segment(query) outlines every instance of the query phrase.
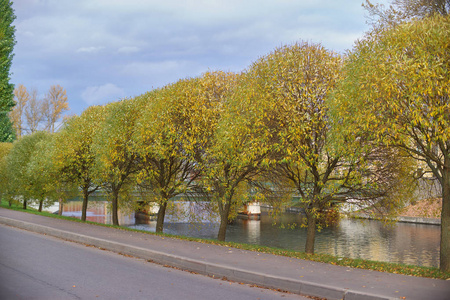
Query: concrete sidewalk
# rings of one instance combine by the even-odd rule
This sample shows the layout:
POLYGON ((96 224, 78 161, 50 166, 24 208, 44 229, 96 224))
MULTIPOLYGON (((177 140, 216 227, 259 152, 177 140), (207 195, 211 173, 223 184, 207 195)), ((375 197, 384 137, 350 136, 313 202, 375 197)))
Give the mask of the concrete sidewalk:
POLYGON ((196 272, 202 274, 265 287, 287 291, 294 293, 331 299, 405 299, 409 300, 414 299, 422 300, 426 299, 445 300, 450 299, 450 281, 424 278, 356 269, 267 254, 193 242, 99 226, 51 218, 0 208, 0 223, 80 243, 85 244, 179 268, 185 270, 196 272))

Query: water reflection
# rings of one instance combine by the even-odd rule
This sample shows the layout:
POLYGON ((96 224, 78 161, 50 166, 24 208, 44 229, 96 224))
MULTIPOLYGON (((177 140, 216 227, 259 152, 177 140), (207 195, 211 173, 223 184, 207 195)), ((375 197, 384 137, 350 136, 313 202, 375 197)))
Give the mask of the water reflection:
MULTIPOLYGON (((105 201, 90 201, 88 204, 88 208, 86 214, 86 220, 89 221, 106 224, 112 224, 112 216, 110 212, 110 204, 105 201)), ((81 219, 82 211, 82 201, 70 201, 65 203, 63 207, 63 211, 62 215, 81 219)), ((131 224, 135 224, 134 215, 129 212, 123 212, 119 211, 118 215, 119 219, 119 224, 125 224, 123 225, 131 224)))
MULTIPOLYGON (((315 252, 344 257, 358 258, 407 264, 438 267, 439 260, 440 226, 404 223, 398 223, 390 227, 385 227, 379 221, 343 219, 338 226, 324 229, 316 235, 315 252)), ((301 215, 293 213, 284 213, 275 221, 267 212, 263 212, 260 220, 237 220, 227 228, 227 241, 230 241, 304 251, 306 240, 306 228, 301 228, 301 215)), ((175 204, 172 210, 167 216, 164 228, 165 233, 195 237, 215 239, 218 231, 218 217, 211 217, 206 205, 187 202, 180 202, 175 204)), ((96 222, 110 224, 111 220, 108 203, 103 201, 91 201, 88 208, 87 219, 96 222)), ((119 223, 124 226, 155 232, 156 220, 152 220, 139 224, 131 212, 119 213, 119 223)), ((65 203, 63 215, 81 217, 81 201, 65 203)))
POLYGON ((389 227, 385 227, 382 223, 375 221, 360 221, 348 219, 343 219, 337 228, 324 230, 323 234, 319 234, 317 245, 318 252, 331 254, 337 256, 354 257, 382 261, 386 261, 427 266, 438 266, 439 260, 440 226, 419 224, 399 223, 389 227))

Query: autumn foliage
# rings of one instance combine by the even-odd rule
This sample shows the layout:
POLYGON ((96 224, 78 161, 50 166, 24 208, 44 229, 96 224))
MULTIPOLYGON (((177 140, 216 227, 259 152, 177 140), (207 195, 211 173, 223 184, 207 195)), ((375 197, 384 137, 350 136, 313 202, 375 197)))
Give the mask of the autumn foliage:
POLYGON ((357 42, 353 51, 349 54, 344 72, 344 77, 332 102, 335 117, 340 128, 346 135, 369 135, 378 142, 406 153, 423 166, 425 171, 421 175, 431 174, 440 184, 442 191, 441 269, 450 270, 450 100, 449 96, 450 86, 450 20, 448 16, 436 15, 419 21, 405 23, 371 32, 363 39, 357 42))
POLYGON ((143 202, 159 204, 157 232, 163 231, 167 203, 176 196, 194 196, 209 200, 217 210, 220 221, 218 239, 225 240, 227 225, 236 209, 252 196, 264 200, 264 193, 274 195, 280 189, 286 194, 298 196, 306 213, 308 232, 306 252, 313 254, 315 231, 346 202, 373 208, 392 216, 402 206, 417 164, 441 183, 443 196, 441 251, 441 268, 448 271, 450 219, 450 108, 448 92, 450 88, 449 63, 450 22, 448 17, 434 16, 391 26, 377 27, 356 43, 354 49, 345 55, 339 55, 318 44, 303 42, 282 46, 257 60, 241 73, 211 71, 194 78, 186 78, 133 98, 89 108, 80 115, 66 120, 61 130, 56 130, 57 121, 67 106, 65 91, 59 86, 52 87, 42 107, 45 113, 38 116, 49 133, 37 132, 32 125, 33 97, 22 85, 16 89, 17 109, 12 113, 18 137, 24 134, 21 117, 30 117, 26 123, 34 129, 10 146, 2 147, 0 161, 3 197, 26 204, 35 200, 44 205, 46 199, 62 198, 61 189, 72 189, 74 183, 83 196, 83 220, 89 195, 99 189, 106 193, 112 206, 113 225, 119 225, 118 210, 120 205, 127 202, 130 193, 142 192, 146 197, 143 202))

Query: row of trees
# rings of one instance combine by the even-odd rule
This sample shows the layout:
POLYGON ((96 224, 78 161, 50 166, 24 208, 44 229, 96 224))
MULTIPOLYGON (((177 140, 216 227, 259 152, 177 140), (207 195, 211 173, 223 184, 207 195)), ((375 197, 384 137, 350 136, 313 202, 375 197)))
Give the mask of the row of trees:
POLYGON ((94 106, 67 121, 63 129, 53 134, 39 132, 23 137, 12 145, 4 143, 0 149, 3 190, 9 199, 20 199, 26 205, 27 199, 63 199, 73 189, 82 191, 84 220, 89 194, 101 187, 107 192, 112 205, 113 223, 118 226, 117 209, 128 193, 137 189, 145 191, 150 200, 159 204, 157 231, 162 231, 168 200, 179 194, 201 193, 217 205, 220 217, 219 240, 224 240, 230 214, 242 199, 241 191, 250 190, 261 195, 280 191, 298 194, 305 209, 308 229, 306 252, 313 253, 315 233, 321 218, 329 209, 349 201, 376 208, 383 212, 393 212, 407 197, 416 162, 424 163, 442 185, 443 205, 441 239, 441 269, 450 270, 450 227, 450 158, 449 49, 450 19, 445 16, 434 15, 420 20, 378 26, 355 44, 355 48, 343 58, 319 45, 302 42, 278 48, 255 62, 245 71, 239 74, 228 72, 208 72, 199 77, 184 79, 132 99, 127 99, 104 106, 94 106))
POLYGON ((14 90, 14 95, 15 105, 10 113, 10 117, 17 138, 19 138, 24 134, 29 133, 33 133, 39 130, 44 130, 51 133, 55 132, 55 128, 63 113, 69 109, 67 95, 65 89, 59 85, 55 85, 51 86, 48 93, 43 98, 39 98, 37 90, 33 88, 29 93, 24 85, 19 84, 14 90))
POLYGON ((118 206, 130 190, 144 190, 151 200, 159 204, 157 231, 162 232, 168 200, 179 194, 201 193, 217 205, 221 221, 217 238, 224 240, 230 214, 241 203, 242 197, 236 193, 251 187, 265 193, 274 188, 267 188, 268 181, 279 190, 286 190, 300 194, 307 214, 309 233, 306 251, 314 253, 314 237, 317 220, 331 207, 355 198, 376 205, 396 202, 387 200, 407 171, 402 157, 382 146, 375 145, 368 140, 359 140, 360 151, 348 146, 344 147, 337 137, 332 135, 325 103, 328 95, 336 84, 342 63, 340 58, 319 45, 300 43, 278 49, 256 62, 245 73, 208 72, 197 78, 185 79, 135 98, 124 100, 104 106, 94 106, 67 121, 64 128, 55 134, 40 132, 24 136, 16 142, 5 157, 5 196, 22 201, 25 208, 29 199, 37 200, 41 209, 47 200, 62 199, 78 188, 83 194, 82 220, 85 220, 89 194, 100 188, 107 192, 112 205, 113 224, 118 225, 118 206))

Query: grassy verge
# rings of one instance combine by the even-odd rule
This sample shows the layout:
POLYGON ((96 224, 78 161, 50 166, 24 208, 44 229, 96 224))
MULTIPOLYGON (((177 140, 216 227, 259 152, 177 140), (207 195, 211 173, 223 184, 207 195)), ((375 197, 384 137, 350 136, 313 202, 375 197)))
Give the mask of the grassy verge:
MULTIPOLYGON (((222 242, 215 240, 195 238, 182 236, 178 236, 166 234, 158 234, 150 232, 122 227, 86 221, 84 222, 98 226, 113 227, 123 230, 140 232, 148 234, 164 236, 178 239, 231 247, 239 249, 284 256, 326 263, 334 265, 344 266, 363 269, 414 276, 441 279, 450 279, 450 272, 441 272, 438 268, 430 267, 425 267, 384 262, 373 261, 360 259, 354 259, 342 257, 337 257, 325 254, 316 254, 310 255, 303 252, 269 247, 257 245, 244 244, 231 242, 222 242)), ((0 207, 55 218, 76 222, 82 222, 81 220, 71 217, 61 216, 46 212, 39 212, 32 208, 25 210, 13 204, 10 208, 8 203, 2 201, 0 207)))

